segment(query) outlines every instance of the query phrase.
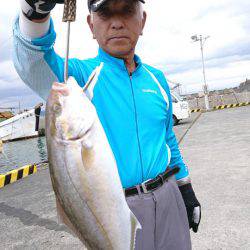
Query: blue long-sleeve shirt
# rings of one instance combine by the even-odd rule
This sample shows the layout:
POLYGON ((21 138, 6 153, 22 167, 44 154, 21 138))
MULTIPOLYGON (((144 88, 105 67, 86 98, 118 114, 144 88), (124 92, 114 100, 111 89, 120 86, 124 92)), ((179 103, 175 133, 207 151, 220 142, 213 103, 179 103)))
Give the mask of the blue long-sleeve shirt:
MULTIPOLYGON (((137 55, 134 59, 137 66, 135 71, 130 76, 123 60, 111 56, 105 52, 100 48, 98 54, 95 58, 83 60, 73 59, 69 59, 69 76, 73 76, 81 87, 87 83, 89 79, 93 78, 87 92, 88 95, 95 107, 102 125, 114 154, 122 184, 124 188, 133 186, 155 177, 166 170, 167 166, 171 167, 178 165, 181 169, 175 178, 178 180, 188 177, 188 170, 182 159, 175 136, 172 130, 172 105, 169 87, 162 72, 152 67, 141 62, 137 55)), ((40 96, 45 100, 48 96, 52 83, 55 81, 63 82, 64 59, 55 53, 53 46, 56 38, 52 20, 51 19, 50 28, 47 34, 40 38, 32 40, 24 37, 21 33, 19 27, 18 18, 14 25, 14 64, 17 71, 24 82, 40 96)))

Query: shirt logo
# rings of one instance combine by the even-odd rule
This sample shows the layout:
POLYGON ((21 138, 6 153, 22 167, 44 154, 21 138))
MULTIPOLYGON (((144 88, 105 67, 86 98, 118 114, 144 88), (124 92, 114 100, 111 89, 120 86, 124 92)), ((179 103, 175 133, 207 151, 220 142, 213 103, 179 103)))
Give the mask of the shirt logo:
POLYGON ((157 95, 157 91, 156 90, 146 89, 142 89, 143 92, 148 93, 152 93, 157 95))

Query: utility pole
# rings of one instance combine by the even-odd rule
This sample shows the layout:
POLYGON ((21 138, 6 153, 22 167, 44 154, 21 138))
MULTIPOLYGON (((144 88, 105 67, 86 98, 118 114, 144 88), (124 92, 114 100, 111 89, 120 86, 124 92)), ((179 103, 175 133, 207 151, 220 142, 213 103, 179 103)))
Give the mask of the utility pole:
POLYGON ((196 36, 198 35, 195 35, 190 38, 192 39, 194 43, 195 42, 199 41, 200 43, 201 54, 202 60, 203 76, 204 83, 203 88, 205 103, 206 110, 208 110, 210 109, 209 104, 208 96, 209 92, 208 87, 206 81, 205 69, 204 56, 203 47, 205 42, 209 37, 210 36, 206 36, 204 39, 202 36, 203 35, 196 36))

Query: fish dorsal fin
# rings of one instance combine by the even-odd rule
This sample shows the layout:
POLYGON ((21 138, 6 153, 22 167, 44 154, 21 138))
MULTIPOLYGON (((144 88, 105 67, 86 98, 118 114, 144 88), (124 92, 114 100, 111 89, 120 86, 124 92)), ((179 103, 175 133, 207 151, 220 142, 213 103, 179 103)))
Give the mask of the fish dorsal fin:
POLYGON ((103 67, 104 63, 102 62, 100 65, 95 68, 89 77, 88 81, 86 83, 82 89, 84 93, 85 92, 89 99, 92 100, 93 96, 93 91, 96 84, 98 80, 98 78, 103 67))

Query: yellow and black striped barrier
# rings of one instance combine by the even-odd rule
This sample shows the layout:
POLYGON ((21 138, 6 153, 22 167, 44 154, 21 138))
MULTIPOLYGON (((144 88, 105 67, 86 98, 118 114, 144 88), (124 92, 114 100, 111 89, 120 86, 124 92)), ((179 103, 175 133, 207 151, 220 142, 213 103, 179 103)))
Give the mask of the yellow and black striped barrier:
POLYGON ((226 105, 222 105, 213 107, 213 110, 219 110, 227 108, 232 108, 244 106, 250 105, 250 102, 243 102, 245 103, 230 104, 226 105))
POLYGON ((0 174, 0 188, 1 188, 7 185, 25 177, 32 174, 37 172, 37 167, 34 163, 33 165, 27 165, 17 169, 15 169, 3 174, 0 174))
MULTIPOLYGON (((250 105, 250 102, 242 102, 244 103, 231 104, 216 106, 215 106, 210 110, 220 110, 228 108, 232 108, 244 106, 250 105)), ((191 113, 198 112, 204 112, 207 110, 203 109, 193 109, 192 108, 191 113)))
POLYGON ((201 109, 194 109, 190 111, 192 112, 191 113, 204 111, 201 109))

